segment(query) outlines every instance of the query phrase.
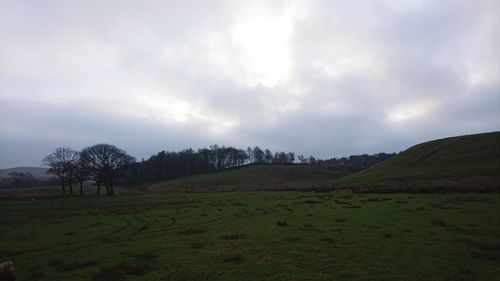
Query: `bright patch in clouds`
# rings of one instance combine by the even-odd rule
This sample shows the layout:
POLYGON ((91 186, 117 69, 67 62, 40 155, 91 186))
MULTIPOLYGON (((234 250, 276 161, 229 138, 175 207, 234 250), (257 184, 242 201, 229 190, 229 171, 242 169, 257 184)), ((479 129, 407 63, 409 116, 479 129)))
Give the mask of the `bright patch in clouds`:
POLYGON ((421 102, 417 103, 413 103, 404 105, 399 105, 389 111, 387 115, 387 120, 393 123, 404 123, 410 121, 415 121, 421 118, 426 118, 430 114, 431 114, 434 107, 435 106, 433 102, 421 102))
POLYGON ((289 41, 292 29, 291 22, 285 19, 269 18, 257 18, 235 26, 231 31, 231 36, 240 52, 242 59, 243 66, 247 73, 247 78, 250 85, 254 85, 260 83, 268 87, 273 87, 278 83, 284 81, 290 74, 292 64, 289 41))

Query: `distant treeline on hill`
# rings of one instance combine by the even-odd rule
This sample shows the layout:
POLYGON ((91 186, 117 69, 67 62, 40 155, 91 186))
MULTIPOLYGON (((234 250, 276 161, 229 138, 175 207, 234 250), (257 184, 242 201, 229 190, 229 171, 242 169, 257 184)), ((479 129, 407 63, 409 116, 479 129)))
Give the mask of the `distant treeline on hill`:
POLYGON ((386 160, 397 155, 396 153, 376 153, 378 154, 369 155, 365 154, 359 155, 352 155, 348 157, 337 158, 333 158, 325 160, 319 160, 311 159, 314 161, 308 161, 316 166, 317 166, 337 171, 340 171, 350 173, 354 173, 365 169, 378 163, 386 160))
POLYGON ((187 176, 211 172, 251 164, 293 164, 312 165, 343 172, 350 173, 356 172, 362 170, 396 155, 395 153, 389 154, 385 153, 381 153, 370 155, 365 154, 339 158, 334 158, 325 160, 317 159, 311 156, 307 157, 299 155, 296 161, 294 152, 272 152, 268 149, 262 149, 257 146, 253 148, 249 147, 245 150, 232 147, 213 145, 208 148, 198 149, 199 150, 187 149, 177 152, 162 151, 150 157, 149 159, 134 163, 128 166, 125 179, 126 183, 139 183, 143 182, 167 180, 187 176))
POLYGON ((213 145, 208 148, 204 148, 196 150, 191 149, 187 149, 177 152, 162 151, 146 160, 129 165, 126 175, 125 181, 131 183, 165 180, 181 177, 217 171, 250 164, 292 164, 295 160, 295 154, 292 152, 279 152, 273 153, 268 149, 262 149, 258 147, 253 148, 249 147, 245 150, 232 147, 213 145))
MULTIPOLYGON (((80 194, 83 194, 83 183, 88 180, 95 181, 98 195, 103 185, 108 195, 114 195, 114 182, 126 185, 139 184, 213 172, 248 165, 271 164, 290 165, 311 165, 346 173, 352 173, 362 170, 396 155, 395 153, 390 154, 382 153, 371 155, 364 154, 323 160, 317 159, 312 156, 306 157, 299 155, 296 160, 295 152, 272 152, 268 149, 262 149, 257 146, 252 148, 242 149, 215 145, 197 150, 185 149, 178 152, 162 151, 148 158, 138 162, 124 151, 112 145, 106 144, 97 144, 78 151, 61 147, 57 148, 43 159, 43 164, 49 168, 48 172, 56 177, 62 188, 62 193, 66 195, 66 188, 70 188, 68 193, 73 194, 73 184, 79 183, 80 194)), ((0 188, 19 188, 55 184, 54 180, 46 180, 35 178, 30 173, 9 173, 9 177, 0 179, 0 188)))

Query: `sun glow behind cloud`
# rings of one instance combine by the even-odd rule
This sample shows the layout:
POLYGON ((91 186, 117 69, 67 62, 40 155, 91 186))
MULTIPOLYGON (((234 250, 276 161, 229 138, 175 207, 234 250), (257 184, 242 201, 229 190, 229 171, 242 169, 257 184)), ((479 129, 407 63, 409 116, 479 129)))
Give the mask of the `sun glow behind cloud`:
POLYGON ((231 31, 231 37, 238 49, 239 53, 243 58, 242 62, 247 74, 247 81, 250 85, 254 85, 258 83, 268 87, 272 87, 285 80, 290 75, 291 59, 289 39, 292 27, 290 21, 285 19, 269 18, 256 18, 235 26, 231 31))
POLYGON ((199 133, 208 135, 213 134, 223 134, 238 125, 238 120, 220 115, 205 108, 200 107, 191 102, 159 93, 154 94, 148 93, 142 93, 136 96, 134 105, 137 113, 131 113, 150 120, 155 120, 166 125, 181 126, 186 126, 195 124, 200 125, 205 129, 199 133))
POLYGON ((425 102, 419 102, 399 105, 392 109, 387 112, 386 118, 390 123, 398 125, 399 124, 403 124, 407 122, 413 122, 428 117, 429 114, 431 114, 435 106, 435 102, 431 101, 425 102))

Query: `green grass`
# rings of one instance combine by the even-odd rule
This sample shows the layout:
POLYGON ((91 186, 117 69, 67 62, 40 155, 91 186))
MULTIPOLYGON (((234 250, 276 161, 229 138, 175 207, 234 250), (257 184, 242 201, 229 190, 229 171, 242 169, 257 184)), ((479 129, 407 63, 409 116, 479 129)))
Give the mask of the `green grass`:
POLYGON ((164 191, 227 191, 270 190, 298 190, 314 188, 323 188, 332 187, 335 180, 344 174, 332 171, 323 168, 298 165, 250 165, 244 167, 223 171, 181 178, 169 181, 161 182, 148 187, 151 192, 164 191))
POLYGON ((394 157, 358 173, 337 180, 337 186, 371 187, 405 189, 414 188, 418 189, 447 187, 459 189, 467 189, 488 190, 500 188, 500 132, 487 133, 447 138, 423 143, 414 146, 394 157))
POLYGON ((2 227, 0 234, 0 261, 13 260, 18 270, 19 280, 366 280, 497 280, 500 272, 500 193, 436 194, 353 194, 345 192, 322 193, 282 192, 227 192, 223 193, 173 193, 150 196, 82 197, 23 199, 0 199, 0 216, 2 227))

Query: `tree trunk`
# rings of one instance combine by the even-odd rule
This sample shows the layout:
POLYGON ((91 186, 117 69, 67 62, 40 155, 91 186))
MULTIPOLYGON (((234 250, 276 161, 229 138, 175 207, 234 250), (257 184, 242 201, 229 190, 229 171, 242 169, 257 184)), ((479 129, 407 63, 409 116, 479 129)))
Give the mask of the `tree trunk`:
POLYGON ((100 179, 97 179, 97 195, 100 195, 101 183, 100 179))
POLYGON ((110 196, 113 196, 114 194, 114 188, 112 178, 109 179, 110 191, 110 196))
POLYGON ((83 178, 81 178, 80 181, 80 195, 83 195, 83 178))
POLYGON ((68 179, 69 190, 71 195, 73 194, 73 187, 72 183, 72 179, 71 175, 68 179))
POLYGON ((63 176, 62 181, 62 194, 65 195, 66 194, 65 185, 65 179, 63 176))
POLYGON ((106 194, 108 197, 110 195, 109 182, 106 180, 105 182, 106 194))

